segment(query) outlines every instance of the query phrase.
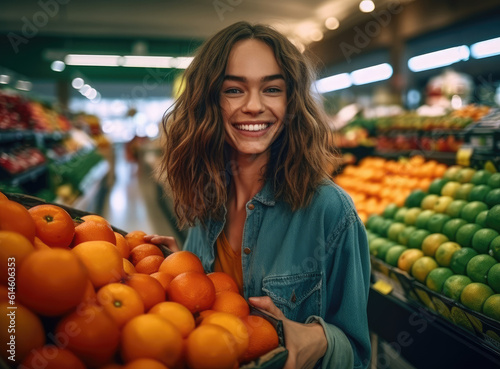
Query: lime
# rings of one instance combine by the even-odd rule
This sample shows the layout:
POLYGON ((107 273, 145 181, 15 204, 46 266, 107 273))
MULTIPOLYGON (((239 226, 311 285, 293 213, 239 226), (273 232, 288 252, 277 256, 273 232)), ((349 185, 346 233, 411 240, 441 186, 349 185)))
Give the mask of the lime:
POLYGON ((404 270, 402 271, 410 272, 412 266, 415 261, 420 258, 424 256, 423 252, 421 250, 417 249, 406 249, 400 256, 397 265, 399 269, 404 270))
POLYGON ((429 209, 433 210, 435 205, 437 202, 440 196, 438 195, 433 194, 429 194, 424 197, 420 205, 421 208, 424 209, 429 209))
POLYGON ((466 268, 468 263, 473 257, 478 255, 477 251, 472 248, 465 247, 458 250, 452 255, 450 262, 450 267, 456 274, 460 274, 465 275, 466 273, 466 268))
POLYGON ((441 233, 443 228, 444 224, 450 220, 451 220, 450 216, 440 213, 436 213, 429 218, 427 225, 427 229, 432 233, 441 233))
POLYGON ((488 210, 485 210, 481 212, 476 216, 475 223, 480 225, 482 227, 486 227, 486 220, 488 212, 488 210))
POLYGON ((488 206, 483 202, 479 201, 471 201, 473 202, 468 202, 462 209, 460 216, 460 217, 464 219, 468 222, 470 223, 474 223, 476 218, 479 213, 485 210, 488 210, 488 206))
POLYGON ((466 274, 470 277, 472 281, 476 282, 487 283, 487 278, 488 272, 492 266, 498 262, 494 258, 488 255, 484 254, 480 254, 471 258, 467 265, 466 270, 466 274))
POLYGON ((400 245, 394 245, 393 247, 389 248, 389 249, 386 254, 385 259, 386 263, 393 266, 397 266, 400 255, 406 250, 407 250, 407 247, 400 245))
POLYGON ((482 312, 487 316, 497 321, 500 321, 500 294, 494 294, 489 297, 484 303, 482 308, 482 312))
POLYGON ((491 208, 496 205, 499 205, 500 203, 500 188, 494 188, 496 189, 492 189, 486 196, 484 202, 491 208))
POLYGON ((455 199, 459 199, 468 201, 471 190, 475 187, 475 185, 471 183, 464 183, 466 184, 461 184, 460 186, 455 193, 455 199))
POLYGON ((456 239, 456 233, 459 228, 467 223, 466 221, 460 218, 456 218, 448 221, 444 224, 442 231, 442 233, 446 235, 450 240, 455 241, 456 239))
POLYGON ((424 239, 422 243, 421 248, 424 253, 424 255, 434 257, 435 254, 438 247, 442 244, 449 241, 449 240, 444 234, 438 233, 434 233, 429 235, 424 239))
POLYGON ((475 185, 486 185, 488 181, 492 175, 492 173, 486 170, 477 170, 472 177, 469 183, 473 183, 475 185))
POLYGON ((428 191, 429 194, 433 194, 440 195, 441 193, 442 187, 449 181, 443 178, 438 178, 434 180, 433 180, 429 186, 428 191))
POLYGON ((451 318, 454 323, 459 326, 473 333, 475 332, 473 326, 467 316, 462 309, 455 306, 451 308, 451 318))
POLYGON ((427 209, 422 211, 418 214, 418 215, 415 222, 415 226, 418 228, 423 229, 427 229, 427 223, 430 217, 435 214, 434 210, 427 209))
POLYGON ((467 201, 459 199, 458 200, 454 200, 450 203, 446 209, 445 213, 452 218, 459 218, 461 213, 462 208, 467 204, 467 201))
POLYGON ((438 265, 432 257, 428 256, 423 256, 414 262, 411 268, 411 275, 420 282, 425 283, 426 278, 430 271, 438 267, 438 265))
POLYGON ((500 293, 500 263, 496 263, 498 264, 493 265, 488 272, 487 277, 487 283, 495 292, 500 293))
POLYGON ((390 227, 393 223, 394 221, 391 219, 384 219, 384 220, 379 227, 379 232, 378 234, 383 237, 387 237, 388 235, 388 231, 390 227))
POLYGON ((438 268, 431 270, 427 276, 426 280, 426 284, 428 288, 436 292, 440 293, 445 282, 448 278, 454 274, 452 270, 448 268, 444 267, 438 267, 438 268))
POLYGON ((394 222, 389 227, 387 233, 387 237, 391 240, 397 242, 399 234, 402 233, 406 226, 404 223, 394 222))
POLYGON ((473 201, 477 201, 484 202, 488 194, 492 189, 492 188, 486 185, 476 185, 470 192, 468 200, 469 202, 473 201))
POLYGON ((492 240, 489 246, 489 248, 490 248, 488 253, 489 255, 494 257, 496 260, 500 262, 500 236, 498 236, 492 240))
POLYGON ((406 211, 404 219, 404 223, 408 225, 414 225, 418 216, 422 210, 421 208, 417 207, 413 207, 411 208, 410 208, 406 211))
POLYGON ((500 205, 494 205, 488 212, 486 218, 486 226, 487 226, 496 230, 500 232, 500 205))
POLYGON ((487 285, 483 283, 479 283, 471 283, 465 286, 462 291, 460 297, 460 302, 465 306, 473 310, 478 312, 482 312, 483 304, 488 298, 494 294, 494 291, 487 285))
POLYGON ((416 230, 416 227, 412 226, 408 226, 398 235, 398 238, 397 242, 402 245, 407 246, 408 244, 409 238, 412 233, 416 230))
POLYGON ((405 201, 405 207, 410 208, 415 207, 419 207, 423 199, 427 194, 427 193, 419 189, 412 191, 405 201))
POLYGON ((377 258, 378 258, 385 261, 386 256, 389 249, 397 245, 394 242, 390 241, 388 241, 379 248, 378 251, 377 258))
POLYGON ((378 215, 371 215, 368 219, 365 227, 371 231, 376 233, 376 230, 381 223, 384 219, 382 216, 378 215))
POLYGON ((461 293, 464 287, 473 282, 469 277, 462 275, 452 275, 445 281, 442 290, 443 294, 448 297, 456 301, 459 301, 461 293))
POLYGON ((476 171, 476 170, 472 168, 467 167, 462 169, 457 173, 456 180, 461 183, 466 183, 470 182, 472 178, 476 171))
POLYGON ((477 231, 481 229, 481 228, 482 227, 477 224, 473 223, 467 223, 459 228, 457 231, 455 238, 456 238, 456 242, 458 243, 463 247, 471 247, 472 245, 472 239, 474 235, 477 231))
POLYGON ((379 248, 386 243, 387 243, 388 240, 386 238, 378 237, 374 239, 373 238, 370 242, 369 240, 369 253, 377 257, 379 248))
POLYGON ((410 248, 415 248, 420 249, 424 239, 431 233, 427 230, 421 229, 417 229, 409 237, 407 246, 410 248))
POLYGON ((489 252, 490 246, 491 241, 499 235, 498 231, 488 228, 483 228, 474 233, 472 240, 472 247, 477 250, 481 254, 486 254, 489 252))
POLYGON ((438 264, 443 267, 447 267, 450 265, 451 259, 454 253, 459 250, 461 249, 461 247, 458 243, 449 241, 450 242, 445 242, 440 245, 439 246, 436 251, 434 256, 438 264))
POLYGON ((445 172, 443 176, 443 178, 451 181, 455 181, 457 177, 458 173, 462 168, 463 167, 456 165, 452 165, 454 166, 450 166, 445 172))
POLYGON ((487 185, 491 187, 492 188, 500 188, 500 173, 493 173, 489 179, 488 180, 487 185))
POLYGON ((389 219, 393 219, 394 217, 394 216, 399 208, 396 204, 392 203, 389 203, 384 210, 383 215, 383 217, 389 219))
POLYGON ((449 181, 451 182, 447 182, 443 187, 441 191, 441 195, 444 196, 449 196, 453 198, 455 198, 455 194, 456 192, 460 187, 460 183, 455 181, 449 181))
POLYGON ((448 196, 440 196, 437 202, 435 203, 434 208, 433 210, 437 212, 438 213, 445 213, 447 208, 454 200, 452 197, 448 196))
POLYGON ((397 222, 404 222, 404 219, 406 212, 409 209, 406 207, 400 207, 397 211, 394 216, 394 220, 397 222))

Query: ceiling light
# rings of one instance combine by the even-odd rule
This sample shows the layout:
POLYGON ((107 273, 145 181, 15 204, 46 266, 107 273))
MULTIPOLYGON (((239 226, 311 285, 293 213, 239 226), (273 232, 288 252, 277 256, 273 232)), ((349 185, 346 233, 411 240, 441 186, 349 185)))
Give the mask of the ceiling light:
POLYGON ((8 84, 10 81, 10 77, 9 75, 1 74, 0 77, 0 84, 8 84))
POLYGON ((84 84, 84 80, 81 78, 77 77, 72 80, 72 87, 76 89, 80 89, 82 88, 84 84))
POLYGON ((353 85, 350 77, 348 73, 343 73, 321 79, 315 82, 316 90, 320 93, 324 93, 338 90, 347 88, 353 85))
POLYGON ((411 71, 416 72, 447 66, 463 60, 468 60, 470 55, 470 51, 468 47, 464 45, 460 46, 441 50, 413 57, 408 60, 408 66, 411 71))
POLYGON ((171 66, 178 69, 185 69, 190 65, 194 58, 192 57, 176 57, 175 59, 174 57, 171 63, 171 66))
POLYGON ((360 2, 359 7, 359 8, 362 12, 367 13, 371 12, 375 9, 375 5, 373 1, 369 0, 364 0, 360 2))
POLYGON ((117 55, 90 55, 74 54, 70 54, 65 57, 65 61, 66 65, 91 66, 103 66, 116 67, 120 65, 119 62, 121 57, 117 55))
POLYGON ((391 65, 387 63, 383 63, 381 64, 357 70, 351 72, 351 76, 352 80, 355 85, 361 85, 375 82, 385 80, 391 77, 393 73, 393 70, 391 65))
POLYGON ((30 91, 32 87, 32 83, 28 81, 20 80, 18 80, 15 86, 16 89, 24 91, 30 91))
POLYGON ((330 30, 334 30, 338 28, 340 24, 338 19, 334 17, 330 17, 325 20, 325 27, 330 30))
POLYGON ((157 68, 171 68, 171 64, 174 57, 146 56, 124 56, 123 65, 125 67, 134 67, 157 68))
POLYGON ((65 64, 63 61, 57 60, 51 63, 51 69, 56 72, 62 72, 65 68, 65 64))
POLYGON ((87 84, 86 84, 80 88, 79 91, 81 94, 85 96, 86 92, 87 94, 89 90, 90 92, 91 86, 87 84))
POLYGON ((317 29, 310 31, 309 37, 311 40, 316 42, 321 40, 322 38, 323 40, 323 32, 320 31, 322 30, 317 29))
POLYGON ((471 54, 473 58, 477 59, 489 57, 497 55, 500 55, 500 37, 496 38, 478 42, 470 46, 471 54))

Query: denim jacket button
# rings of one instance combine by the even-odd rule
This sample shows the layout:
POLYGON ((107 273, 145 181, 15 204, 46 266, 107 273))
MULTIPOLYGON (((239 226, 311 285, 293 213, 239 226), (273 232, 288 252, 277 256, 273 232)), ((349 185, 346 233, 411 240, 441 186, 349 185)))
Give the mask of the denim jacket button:
POLYGON ((249 205, 247 206, 249 210, 253 210, 255 208, 254 204, 250 203, 251 204, 247 204, 249 205))
POLYGON ((244 253, 248 255, 249 254, 251 253, 251 249, 247 247, 245 247, 243 251, 244 253))

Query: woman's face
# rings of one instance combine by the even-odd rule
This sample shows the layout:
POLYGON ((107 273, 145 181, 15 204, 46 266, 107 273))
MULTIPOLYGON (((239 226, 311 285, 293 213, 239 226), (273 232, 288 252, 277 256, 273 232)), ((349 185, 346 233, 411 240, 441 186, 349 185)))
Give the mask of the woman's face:
POLYGON ((287 104, 286 86, 283 73, 279 67, 271 48, 261 41, 250 39, 236 43, 230 53, 225 73, 220 99, 226 136, 226 141, 238 154, 257 155, 266 152, 282 130, 287 104))

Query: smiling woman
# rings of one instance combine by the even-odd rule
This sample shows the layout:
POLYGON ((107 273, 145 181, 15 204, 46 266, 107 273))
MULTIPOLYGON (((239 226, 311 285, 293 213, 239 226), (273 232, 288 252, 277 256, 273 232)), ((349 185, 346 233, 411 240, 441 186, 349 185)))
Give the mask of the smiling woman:
MULTIPOLYGON (((369 281, 369 255, 365 230, 349 197, 331 180, 331 169, 336 167, 336 154, 328 139, 329 129, 324 115, 311 94, 313 74, 306 57, 285 37, 270 27, 239 22, 222 30, 203 44, 185 73, 186 87, 164 120, 165 145, 159 175, 172 195, 180 226, 191 226, 183 248, 199 256, 206 272, 226 272, 237 282, 239 290, 248 302, 283 321, 286 346, 289 353, 285 368, 362 368, 369 364, 370 346, 366 311, 369 281)), ((144 237, 147 242, 169 244, 174 251, 179 249, 171 237, 149 235, 144 237)))

